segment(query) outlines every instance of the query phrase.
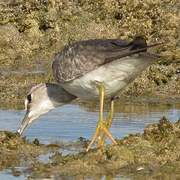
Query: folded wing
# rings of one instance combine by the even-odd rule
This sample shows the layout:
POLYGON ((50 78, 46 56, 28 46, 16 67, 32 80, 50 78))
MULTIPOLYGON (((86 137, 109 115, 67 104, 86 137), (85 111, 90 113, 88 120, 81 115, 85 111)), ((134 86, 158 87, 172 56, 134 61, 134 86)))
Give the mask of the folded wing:
POLYGON ((147 45, 146 41, 142 38, 141 37, 137 37, 137 38, 130 42, 122 40, 114 39, 100 39, 81 41, 75 43, 64 48, 64 50, 57 54, 56 55, 53 62, 52 66, 53 70, 53 74, 58 83, 64 83, 75 79, 103 65, 111 62, 112 61, 128 56, 142 52, 146 51, 149 47, 155 46, 156 45, 147 46, 147 45))

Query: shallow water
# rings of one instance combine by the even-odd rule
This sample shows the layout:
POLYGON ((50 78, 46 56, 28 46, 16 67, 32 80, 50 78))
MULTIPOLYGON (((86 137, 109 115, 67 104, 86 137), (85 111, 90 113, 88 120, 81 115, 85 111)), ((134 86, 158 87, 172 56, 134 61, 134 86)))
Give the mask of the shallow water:
MULTIPOLYGON (((90 139, 95 130, 96 125, 98 116, 98 106, 91 104, 85 104, 81 105, 75 104, 70 104, 58 108, 39 118, 39 120, 32 124, 32 125, 24 134, 28 139, 32 140, 38 138, 40 142, 45 144, 57 142, 60 143, 70 144, 75 141, 80 137, 90 139)), ((141 103, 137 102, 124 102, 115 104, 115 115, 112 126, 111 131, 114 136, 118 138, 123 137, 131 133, 135 133, 142 132, 145 126, 152 123, 158 122, 162 116, 166 116, 170 121, 177 121, 180 117, 180 104, 172 102, 148 102, 146 101, 141 103)), ((20 110, 0 110, 0 130, 16 131, 26 111, 20 110)), ((11 179, 16 177, 9 174, 7 170, 0 173, 0 179, 11 179)), ((70 152, 71 153, 79 151, 75 147, 71 147, 67 146, 68 148, 64 150, 65 154, 70 152)), ((41 157, 41 160, 45 160, 49 157, 41 157)))
MULTIPOLYGON (((92 135, 95 130, 96 125, 98 116, 98 108, 96 107, 82 106, 76 105, 70 104, 72 105, 66 105, 58 108, 41 117, 31 125, 31 127, 25 131, 24 135, 29 139, 37 138, 43 143, 50 143, 58 141, 68 142, 77 140, 79 137, 83 137, 89 139, 92 135)), ((149 102, 139 103, 129 102, 125 105, 121 104, 115 104, 115 115, 111 129, 112 134, 116 137, 120 138, 132 133, 142 132, 145 126, 151 123, 159 121, 162 116, 166 116, 169 120, 174 121, 178 120, 180 117, 180 108, 178 104, 164 103, 159 104, 155 103, 147 103, 149 102)), ((0 110, 0 130, 16 131, 26 111, 20 110, 0 110)), ((108 114, 106 110, 105 115, 108 114)))

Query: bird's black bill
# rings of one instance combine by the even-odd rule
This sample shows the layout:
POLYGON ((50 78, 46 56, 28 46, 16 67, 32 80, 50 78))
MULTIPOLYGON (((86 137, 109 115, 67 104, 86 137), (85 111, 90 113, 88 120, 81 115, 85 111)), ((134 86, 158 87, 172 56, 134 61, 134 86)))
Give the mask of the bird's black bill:
POLYGON ((21 136, 22 134, 26 128, 27 128, 30 123, 30 118, 28 117, 29 111, 27 111, 24 118, 23 119, 19 128, 17 131, 21 136))

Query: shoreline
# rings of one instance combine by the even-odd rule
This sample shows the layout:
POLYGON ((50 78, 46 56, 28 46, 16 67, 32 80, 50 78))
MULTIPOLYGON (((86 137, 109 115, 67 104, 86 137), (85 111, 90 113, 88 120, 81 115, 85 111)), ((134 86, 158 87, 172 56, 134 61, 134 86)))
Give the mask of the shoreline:
MULTIPOLYGON (((179 149, 180 137, 179 139, 180 127, 180 120, 174 123, 172 123, 163 116, 159 122, 159 123, 150 124, 145 128, 143 133, 131 134, 121 139, 117 139, 118 145, 115 146, 111 145, 107 145, 102 149, 92 149, 87 153, 83 151, 75 154, 62 155, 61 151, 62 145, 54 144, 42 145, 37 138, 31 142, 27 141, 25 138, 21 138, 18 134, 6 131, 0 131, 0 142, 1 146, 0 151, 3 156, 0 157, 0 170, 6 169, 12 167, 25 167, 17 173, 21 175, 25 174, 32 178, 37 177, 41 178, 54 176, 55 177, 70 177, 75 176, 96 177, 108 175, 115 176, 121 174, 127 177, 129 176, 134 177, 139 176, 144 178, 144 174, 148 173, 148 176, 154 176, 159 174, 159 176, 175 174, 177 178, 180 177, 179 171, 180 173, 179 149), (49 161, 44 162, 37 159, 42 155, 49 155, 49 161), (28 158, 31 161, 27 161, 28 158)), ((79 138, 77 142, 73 144, 76 147, 86 147, 89 141, 83 138, 79 138)))

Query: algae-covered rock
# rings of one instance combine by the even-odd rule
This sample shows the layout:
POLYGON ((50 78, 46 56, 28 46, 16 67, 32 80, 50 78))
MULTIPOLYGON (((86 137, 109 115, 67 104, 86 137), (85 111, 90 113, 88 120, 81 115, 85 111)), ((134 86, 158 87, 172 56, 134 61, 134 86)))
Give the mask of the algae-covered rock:
POLYGON ((24 40, 22 36, 19 32, 15 25, 11 24, 6 24, 8 25, 1 25, 0 28, 0 49, 1 49, 0 53, 0 57, 1 61, 0 66, 1 69, 4 69, 10 66, 12 67, 12 70, 17 68, 18 66, 18 59, 22 61, 22 59, 30 55, 31 51, 30 50, 30 46, 28 42, 24 40))
POLYGON ((50 158, 51 162, 44 164, 42 163, 35 165, 32 173, 32 177, 42 177, 54 175, 52 176, 57 177, 73 177, 71 176, 97 177, 103 175, 110 175, 121 174, 130 175, 136 177, 138 172, 142 175, 148 173, 149 176, 155 176, 159 175, 160 177, 164 176, 166 170, 169 169, 166 173, 172 174, 176 168, 176 176, 180 178, 180 173, 177 171, 180 170, 180 163, 179 159, 180 155, 180 125, 179 121, 172 123, 164 117, 158 123, 147 126, 142 134, 138 134, 130 135, 120 140, 117 139, 118 143, 116 146, 108 145, 103 149, 95 149, 91 150, 87 153, 83 152, 73 155, 66 155, 64 156, 60 153, 56 153, 50 158))
POLYGON ((18 133, 15 133, 7 131, 0 131, 0 169, 1 171, 4 169, 22 166, 30 166, 32 162, 36 160, 40 154, 44 154, 48 153, 49 149, 44 145, 41 145, 33 143, 28 142, 25 138, 21 138, 18 133))
MULTIPOLYGON (((122 139, 117 139, 118 145, 107 145, 101 149, 92 149, 88 152, 85 152, 85 145, 87 145, 87 141, 82 141, 86 144, 81 144, 84 148, 83 152, 78 152, 74 154, 62 154, 63 149, 61 149, 61 145, 54 146, 50 145, 43 145, 36 138, 32 143, 21 137, 16 133, 5 131, 0 131, 0 170, 12 167, 12 173, 17 174, 27 173, 27 168, 30 176, 29 178, 44 178, 53 176, 54 178, 67 177, 77 177, 81 176, 88 177, 100 177, 105 175, 112 176, 112 177, 118 174, 123 174, 127 176, 131 175, 133 177, 139 176, 142 178, 144 174, 148 173, 149 176, 158 176, 162 177, 176 172, 176 177, 180 177, 180 135, 180 121, 172 123, 164 117, 158 123, 152 124, 147 126, 142 134, 132 134, 122 139), (47 154, 49 160, 41 161, 38 157, 45 154, 47 154), (25 168, 21 171, 16 171, 15 169, 20 166, 25 168)), ((76 148, 76 143, 74 145, 76 148)), ((77 144, 79 144, 78 140, 77 144)))
POLYGON ((173 123, 172 125, 164 116, 159 122, 159 124, 155 124, 147 126, 144 131, 144 138, 150 141, 152 140, 154 142, 159 142, 164 139, 167 138, 169 138, 171 136, 177 135, 176 133, 178 132, 174 132, 175 128, 173 127, 173 123))
MULTIPOLYGON (((73 1, 55 0, 44 1, 8 0, 1 0, 0 5, 0 75, 1 101, 7 100, 13 102, 15 96, 19 99, 23 98, 28 88, 34 84, 38 83, 35 78, 27 81, 23 74, 21 75, 24 80, 21 85, 24 83, 23 87, 24 91, 20 94, 16 84, 11 84, 11 76, 7 76, 2 80, 4 71, 34 71, 42 69, 46 72, 41 78, 41 82, 47 81, 47 74, 51 74, 51 65, 54 54, 60 51, 66 45, 75 41, 84 39, 105 38, 112 38, 131 39, 137 35, 142 35, 147 39, 148 43, 159 42, 165 42, 163 46, 154 49, 163 56, 161 60, 142 74, 142 76, 131 85, 124 94, 126 96, 137 96, 141 95, 146 96, 168 96, 170 95, 179 96, 180 83, 178 71, 179 67, 180 52, 179 47, 179 24, 180 20, 178 11, 179 9, 179 0, 153 1, 146 0, 144 1, 137 1, 125 0, 121 1, 111 0, 112 1, 104 0, 73 1), (165 71, 174 71, 167 75, 165 71), (7 89, 5 94, 4 88, 7 89)), ((50 80, 53 80, 51 75, 50 80)))

